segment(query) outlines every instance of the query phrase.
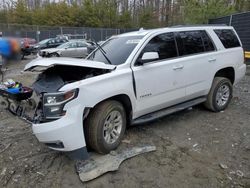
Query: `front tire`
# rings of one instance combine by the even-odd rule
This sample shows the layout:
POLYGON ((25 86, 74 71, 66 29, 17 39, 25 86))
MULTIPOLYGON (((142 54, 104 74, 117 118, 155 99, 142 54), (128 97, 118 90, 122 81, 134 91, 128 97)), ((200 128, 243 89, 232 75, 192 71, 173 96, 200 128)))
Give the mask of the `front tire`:
POLYGON ((61 56, 57 53, 54 53, 50 54, 50 57, 59 57, 61 56))
POLYGON ((233 88, 231 81, 229 79, 222 77, 215 77, 211 88, 209 93, 207 97, 207 101, 204 104, 206 108, 214 112, 219 112, 225 110, 229 104, 232 98, 233 88))
POLYGON ((102 154, 106 154, 118 147, 124 135, 126 127, 126 114, 124 108, 120 102, 111 100, 109 101, 105 101, 96 106, 91 112, 87 118, 85 126, 84 126, 87 145, 89 147, 97 152, 102 154))

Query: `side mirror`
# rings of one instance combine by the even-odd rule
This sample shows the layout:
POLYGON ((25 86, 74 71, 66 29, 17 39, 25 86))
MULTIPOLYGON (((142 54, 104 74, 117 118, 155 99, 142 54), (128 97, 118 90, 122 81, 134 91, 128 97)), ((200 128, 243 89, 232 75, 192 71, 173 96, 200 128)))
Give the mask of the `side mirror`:
POLYGON ((137 61, 139 65, 144 65, 142 64, 146 63, 159 59, 159 55, 158 52, 145 52, 142 57, 142 58, 137 61))

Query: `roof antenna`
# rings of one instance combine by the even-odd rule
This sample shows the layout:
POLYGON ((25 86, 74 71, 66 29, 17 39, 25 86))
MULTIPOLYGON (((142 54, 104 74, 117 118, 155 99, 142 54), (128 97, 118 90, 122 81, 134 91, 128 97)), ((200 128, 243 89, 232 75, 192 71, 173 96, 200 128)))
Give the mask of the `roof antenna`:
POLYGON ((144 28, 143 27, 138 30, 140 31, 144 31, 144 28))

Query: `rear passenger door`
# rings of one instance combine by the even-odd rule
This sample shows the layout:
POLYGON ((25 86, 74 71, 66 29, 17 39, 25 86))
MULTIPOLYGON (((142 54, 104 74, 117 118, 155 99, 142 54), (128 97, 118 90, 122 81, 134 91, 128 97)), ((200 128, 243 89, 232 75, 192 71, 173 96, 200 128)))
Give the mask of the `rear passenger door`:
POLYGON ((183 78, 185 79, 186 91, 186 101, 197 97, 203 96, 207 94, 209 90, 211 85, 210 81, 213 76, 213 66, 216 61, 215 54, 215 47, 212 41, 209 36, 205 30, 199 30, 197 31, 184 31, 176 33, 176 39, 178 48, 179 56, 179 63, 183 65, 183 78))

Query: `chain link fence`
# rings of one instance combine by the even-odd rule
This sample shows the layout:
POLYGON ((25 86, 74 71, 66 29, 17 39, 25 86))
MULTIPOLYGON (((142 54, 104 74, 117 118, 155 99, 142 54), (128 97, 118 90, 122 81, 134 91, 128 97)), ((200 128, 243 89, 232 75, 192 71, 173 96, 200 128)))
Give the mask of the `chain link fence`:
POLYGON ((243 46, 245 50, 250 52, 250 12, 247 12, 243 13, 235 14, 219 18, 209 20, 209 23, 212 24, 225 24, 231 26, 233 26, 237 32, 242 42, 243 46))
POLYGON ((32 25, 10 24, 1 24, 0 22, 0 32, 2 32, 3 36, 10 37, 24 37, 33 38, 39 41, 49 38, 53 38, 59 35, 66 34, 72 35, 85 36, 85 38, 97 41, 101 41, 105 40, 111 36, 127 32, 133 31, 136 29, 130 29, 108 28, 100 28, 78 27, 64 27, 40 26, 32 25))

